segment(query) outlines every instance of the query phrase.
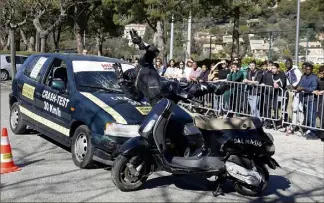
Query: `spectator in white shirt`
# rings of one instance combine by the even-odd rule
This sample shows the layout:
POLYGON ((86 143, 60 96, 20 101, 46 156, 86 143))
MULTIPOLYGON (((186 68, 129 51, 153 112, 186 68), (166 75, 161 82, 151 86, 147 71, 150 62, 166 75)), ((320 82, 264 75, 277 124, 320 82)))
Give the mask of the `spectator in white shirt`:
POLYGON ((176 78, 177 74, 177 68, 175 66, 175 62, 172 58, 169 62, 168 67, 165 72, 164 76, 167 78, 176 78))
POLYGON ((179 81, 184 78, 185 78, 185 76, 184 72, 185 68, 184 64, 186 64, 182 61, 179 62, 179 67, 177 69, 176 73, 176 77, 179 81))
POLYGON ((184 70, 184 78, 187 80, 189 80, 189 77, 192 70, 192 68, 194 61, 192 59, 188 59, 187 64, 184 70))

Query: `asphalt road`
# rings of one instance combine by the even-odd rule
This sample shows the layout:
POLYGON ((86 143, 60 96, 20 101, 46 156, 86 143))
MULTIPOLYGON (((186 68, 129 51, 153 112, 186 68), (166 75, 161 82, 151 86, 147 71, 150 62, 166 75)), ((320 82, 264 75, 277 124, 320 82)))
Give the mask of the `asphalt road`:
POLYGON ((151 176, 141 191, 125 193, 118 190, 112 183, 109 169, 101 168, 87 170, 79 169, 73 164, 70 152, 66 149, 58 146, 44 136, 36 134, 14 135, 9 128, 9 115, 8 94, 10 90, 1 83, 1 128, 7 126, 15 163, 23 169, 17 172, 1 175, 1 202, 58 202, 82 202, 90 201, 95 202, 168 202, 172 201, 177 202, 262 202, 324 202, 324 147, 323 142, 316 140, 307 140, 296 135, 287 137, 281 133, 271 131, 275 138, 276 150, 275 158, 283 167, 274 171, 270 169, 270 183, 268 188, 261 197, 252 198, 244 197, 235 192, 229 182, 225 189, 226 195, 215 198, 207 188, 207 180, 192 176, 177 178, 165 173, 157 173, 151 176))

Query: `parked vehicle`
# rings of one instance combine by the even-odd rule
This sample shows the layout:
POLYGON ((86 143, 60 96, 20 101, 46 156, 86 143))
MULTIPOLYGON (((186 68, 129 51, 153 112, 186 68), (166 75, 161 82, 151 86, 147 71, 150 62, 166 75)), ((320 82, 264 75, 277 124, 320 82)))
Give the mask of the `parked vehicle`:
MULTIPOLYGON (((0 81, 4 81, 10 79, 8 78, 12 77, 11 64, 11 56, 8 54, 1 54, 0 57, 0 66, 1 70, 0 75, 0 81)), ((16 65, 17 71, 23 63, 27 60, 28 56, 18 55, 17 54, 15 58, 16 62, 16 65)))
MULTIPOLYGON (((275 149, 273 137, 263 131, 261 121, 257 118, 230 118, 226 119, 216 118, 212 119, 199 115, 193 117, 170 99, 164 98, 152 109, 142 124, 139 131, 140 136, 132 138, 123 144, 117 151, 118 156, 114 163, 111 173, 114 184, 122 191, 131 191, 136 190, 142 186, 152 172, 160 170, 176 174, 197 174, 207 177, 216 176, 216 183, 217 189, 212 193, 215 197, 220 194, 222 184, 227 180, 232 180, 235 188, 237 192, 243 195, 256 196, 265 190, 269 181, 269 174, 266 165, 273 169, 280 165, 271 157, 275 154, 275 149), (202 136, 204 139, 201 143, 202 136)), ((189 95, 183 92, 176 95, 184 101, 188 101, 189 95)))
POLYGON ((71 148, 72 158, 76 166, 83 168, 90 168, 95 160, 111 166, 113 160, 111 154, 122 144, 130 138, 139 134, 137 132, 141 123, 151 108, 149 104, 144 100, 140 102, 134 101, 126 97, 117 84, 117 79, 112 64, 117 63, 122 63, 123 69, 133 68, 133 66, 117 59, 87 55, 61 54, 45 53, 32 55, 28 59, 18 71, 12 85, 12 92, 10 95, 10 126, 14 134, 25 134, 27 126, 51 138, 57 142, 71 148), (115 132, 108 135, 104 132, 115 132))

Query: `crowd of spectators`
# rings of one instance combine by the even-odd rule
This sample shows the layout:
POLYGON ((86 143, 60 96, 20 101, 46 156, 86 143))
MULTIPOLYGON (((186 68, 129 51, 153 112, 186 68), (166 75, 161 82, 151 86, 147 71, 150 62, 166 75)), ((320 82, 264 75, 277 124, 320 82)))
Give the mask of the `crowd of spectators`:
MULTIPOLYGON (((155 67, 161 76, 170 79, 185 80, 191 82, 212 82, 227 81, 238 82, 242 86, 237 86, 228 91, 224 95, 225 103, 232 109, 237 112, 242 105, 237 103, 246 103, 249 109, 251 115, 257 117, 276 118, 280 117, 279 111, 285 108, 286 112, 291 112, 287 115, 293 125, 285 126, 284 130, 288 135, 293 134, 296 130, 295 126, 302 123, 310 127, 305 134, 308 139, 317 139, 315 128, 316 122, 316 117, 321 117, 321 127, 324 128, 323 96, 319 96, 324 94, 324 66, 320 67, 318 76, 313 73, 313 64, 305 62, 302 70, 295 66, 290 58, 286 59, 285 63, 286 71, 281 71, 278 63, 270 61, 265 61, 259 68, 255 61, 250 62, 247 66, 243 66, 239 58, 234 58, 231 62, 224 60, 214 63, 209 66, 202 64, 200 68, 196 62, 191 57, 187 62, 181 61, 177 62, 172 59, 168 62, 167 66, 164 66, 160 57, 155 60, 155 67), (279 89, 284 91, 289 90, 289 95, 285 98, 279 98, 279 89), (286 99, 286 105, 283 107, 283 100, 286 99)), ((264 125, 268 128, 273 127, 271 122, 265 120, 264 125)), ((138 59, 135 59, 134 65, 138 66, 138 59)))

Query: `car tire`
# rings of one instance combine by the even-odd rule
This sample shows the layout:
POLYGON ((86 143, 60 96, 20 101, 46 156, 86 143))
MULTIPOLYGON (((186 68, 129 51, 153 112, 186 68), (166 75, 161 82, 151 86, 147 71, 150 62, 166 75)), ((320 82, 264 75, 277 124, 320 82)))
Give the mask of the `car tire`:
POLYGON ((92 167, 94 162, 93 160, 94 148, 91 142, 91 132, 89 128, 85 125, 81 125, 76 129, 72 138, 72 144, 71 148, 72 156, 73 161, 76 166, 83 169, 86 168, 90 168, 92 167))
POLYGON ((18 102, 16 102, 11 106, 10 111, 10 127, 13 133, 16 134, 25 134, 27 131, 27 125, 23 122, 19 106, 18 102))
POLYGON ((5 81, 9 79, 9 72, 6 70, 1 70, 0 75, 0 81, 5 81))

